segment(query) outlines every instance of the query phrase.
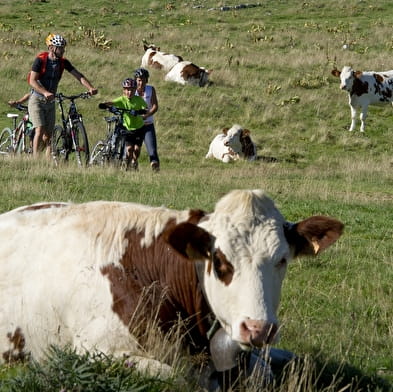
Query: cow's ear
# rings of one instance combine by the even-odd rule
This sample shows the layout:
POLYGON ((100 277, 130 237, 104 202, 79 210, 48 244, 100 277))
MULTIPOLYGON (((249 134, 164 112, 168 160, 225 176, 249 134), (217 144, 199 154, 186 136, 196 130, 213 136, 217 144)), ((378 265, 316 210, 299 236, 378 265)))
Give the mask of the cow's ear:
POLYGON ((143 46, 145 51, 149 48, 145 43, 143 46))
POLYGON ((229 128, 223 128, 222 131, 223 134, 227 135, 227 130, 228 132, 229 128))
POLYGON ((178 252, 187 258, 194 261, 209 258, 213 240, 210 234, 203 229, 189 222, 184 222, 166 230, 163 234, 164 240, 174 248, 178 252))
POLYGON ((243 137, 249 136, 251 132, 249 132, 251 131, 247 129, 243 129, 242 134, 243 137))
POLYGON ((289 244, 294 250, 294 256, 303 255, 317 255, 335 242, 342 234, 344 226, 342 222, 332 218, 324 216, 314 216, 305 220, 292 224, 288 223, 284 225, 284 229, 287 240, 289 244))
POLYGON ((338 77, 340 77, 341 72, 339 70, 335 69, 334 68, 331 72, 333 76, 338 77))

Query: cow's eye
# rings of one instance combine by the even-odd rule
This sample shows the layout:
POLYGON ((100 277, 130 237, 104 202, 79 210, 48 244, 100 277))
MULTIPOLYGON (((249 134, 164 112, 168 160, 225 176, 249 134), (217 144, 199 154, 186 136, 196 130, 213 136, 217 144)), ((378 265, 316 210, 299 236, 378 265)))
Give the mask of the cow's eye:
POLYGON ((221 280, 226 285, 228 285, 232 280, 233 275, 234 271, 233 265, 229 262, 228 261, 223 253, 218 249, 214 252, 213 257, 213 262, 214 270, 219 280, 221 280))
POLYGON ((286 258, 282 258, 276 265, 277 268, 282 268, 286 267, 287 263, 287 259, 286 258))

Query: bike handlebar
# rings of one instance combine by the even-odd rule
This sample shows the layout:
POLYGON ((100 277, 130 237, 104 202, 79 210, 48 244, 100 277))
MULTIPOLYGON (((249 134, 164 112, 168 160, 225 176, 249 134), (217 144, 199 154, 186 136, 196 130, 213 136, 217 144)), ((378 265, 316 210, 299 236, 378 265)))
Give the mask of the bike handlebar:
POLYGON ((26 112, 28 111, 28 107, 25 105, 23 105, 19 103, 14 106, 14 107, 19 110, 22 111, 26 112))
POLYGON ((85 92, 75 95, 67 96, 62 93, 56 93, 55 97, 60 101, 62 101, 66 99, 70 100, 74 100, 78 98, 87 99, 91 97, 91 96, 90 92, 85 92))
POLYGON ((134 116, 146 114, 147 110, 145 109, 133 110, 115 107, 115 106, 108 105, 104 103, 101 103, 97 106, 101 109, 103 109, 107 110, 112 113, 117 115, 121 115, 121 116, 125 113, 127 113, 134 116))

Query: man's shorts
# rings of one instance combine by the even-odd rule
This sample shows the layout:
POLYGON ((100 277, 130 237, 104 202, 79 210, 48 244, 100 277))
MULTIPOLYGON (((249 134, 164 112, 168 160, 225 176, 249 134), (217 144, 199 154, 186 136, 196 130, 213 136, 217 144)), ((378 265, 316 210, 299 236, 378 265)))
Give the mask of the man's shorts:
POLYGON ((37 95, 33 93, 29 99, 28 107, 29 113, 29 117, 32 123, 34 128, 41 127, 45 127, 45 131, 50 134, 52 134, 55 124, 56 111, 55 110, 55 100, 49 102, 43 97, 37 95))

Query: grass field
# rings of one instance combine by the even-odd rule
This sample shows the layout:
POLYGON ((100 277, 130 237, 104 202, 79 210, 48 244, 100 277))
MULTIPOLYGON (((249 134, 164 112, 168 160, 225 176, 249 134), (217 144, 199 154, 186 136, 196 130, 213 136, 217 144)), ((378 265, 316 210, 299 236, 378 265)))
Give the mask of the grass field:
MULTIPOLYGON (((169 1, 127 0, 73 2, 68 0, 24 1, 0 0, 0 82, 0 129, 9 125, 7 100, 18 98, 28 91, 26 75, 36 53, 45 50, 44 40, 49 31, 63 34, 68 41, 66 57, 98 87, 100 95, 80 103, 91 145, 105 135, 104 113, 98 109, 98 103, 121 95, 120 82, 140 65, 144 42, 157 44, 164 51, 174 53, 211 70, 211 86, 205 88, 187 87, 165 82, 160 71, 152 69, 150 81, 156 88, 160 107, 155 119, 162 169, 159 174, 151 173, 144 149, 137 174, 106 168, 79 169, 73 166, 55 167, 49 162, 27 159, 0 159, 0 212, 25 204, 47 200, 80 202, 98 199, 132 201, 181 209, 190 207, 211 210, 220 196, 233 188, 264 188, 289 221, 296 221, 317 213, 333 216, 346 223, 345 235, 319 259, 297 261, 290 267, 284 284, 279 315, 282 325, 280 347, 290 350, 314 363, 324 364, 324 375, 336 375, 329 390, 356 390, 383 391, 392 390, 393 378, 393 159, 392 155, 393 113, 390 105, 370 108, 365 134, 349 132, 350 114, 347 95, 339 89, 339 81, 329 73, 336 66, 352 65, 356 70, 393 70, 393 5, 388 0, 306 1, 276 0, 255 2, 256 7, 232 9, 239 1, 169 1), (238 162, 228 165, 204 158, 211 140, 220 129, 238 123, 249 129, 261 157, 275 158, 273 163, 263 159, 254 162, 238 162), (219 8, 224 5, 230 7, 226 12, 219 8)), ((65 73, 58 90, 70 95, 84 91, 73 78, 65 73)), ((303 383, 298 391, 323 390, 314 384, 303 383)))

